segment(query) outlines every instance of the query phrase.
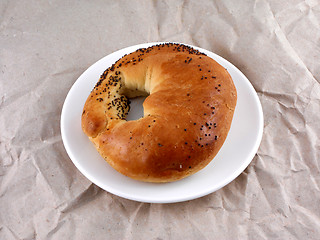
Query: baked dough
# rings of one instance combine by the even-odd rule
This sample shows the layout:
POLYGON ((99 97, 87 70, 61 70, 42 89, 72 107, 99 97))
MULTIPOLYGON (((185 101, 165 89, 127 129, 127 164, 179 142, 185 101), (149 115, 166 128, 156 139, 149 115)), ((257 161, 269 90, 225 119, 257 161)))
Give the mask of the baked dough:
POLYGON ((197 172, 206 166, 216 155, 226 139, 231 123, 237 100, 237 93, 233 82, 226 69, 204 54, 186 45, 171 43, 167 43, 140 49, 123 57, 105 71, 87 99, 82 113, 82 128, 84 132, 94 144, 101 156, 117 171, 133 179, 149 182, 169 182, 179 180, 197 172), (133 121, 126 121, 126 116, 130 107, 130 99, 138 96, 148 96, 143 103, 144 111, 144 117, 133 121))

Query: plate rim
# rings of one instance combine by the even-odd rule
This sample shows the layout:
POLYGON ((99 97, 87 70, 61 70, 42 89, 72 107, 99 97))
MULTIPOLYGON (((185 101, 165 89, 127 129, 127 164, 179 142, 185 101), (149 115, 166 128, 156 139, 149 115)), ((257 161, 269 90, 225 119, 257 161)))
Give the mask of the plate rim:
POLYGON ((258 95, 253 86, 246 76, 235 66, 230 62, 224 58, 208 50, 189 44, 178 42, 173 42, 150 42, 129 46, 112 52, 98 60, 90 66, 78 77, 69 90, 64 101, 61 112, 60 126, 62 141, 65 149, 69 157, 78 170, 90 181, 104 190, 110 193, 126 199, 148 203, 173 203, 182 202, 199 198, 212 193, 224 187, 234 180, 248 167, 258 150, 262 140, 263 132, 264 119, 262 106, 258 95), (66 110, 69 98, 71 98, 73 92, 79 82, 78 80, 84 75, 92 70, 92 68, 102 62, 111 55, 121 51, 125 52, 128 54, 136 50, 131 49, 137 49, 165 43, 173 43, 186 45, 205 53, 211 53, 214 57, 209 56, 219 63, 223 62, 230 65, 241 77, 249 88, 253 95, 259 118, 258 120, 260 125, 257 133, 257 137, 255 143, 251 149, 251 152, 238 168, 224 179, 223 183, 209 190, 200 191, 196 194, 178 197, 176 196, 166 200, 160 199, 161 200, 143 198, 130 195, 120 191, 110 186, 106 189, 104 185, 91 174, 83 168, 83 167, 76 159, 67 141, 66 132, 64 124, 67 115, 66 110))

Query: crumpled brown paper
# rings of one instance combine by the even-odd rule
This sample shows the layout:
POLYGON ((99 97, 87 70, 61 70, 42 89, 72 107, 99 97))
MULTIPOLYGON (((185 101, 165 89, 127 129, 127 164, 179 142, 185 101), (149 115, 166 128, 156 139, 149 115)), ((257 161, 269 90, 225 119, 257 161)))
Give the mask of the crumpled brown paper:
POLYGON ((320 176, 319 172, 320 146, 320 99, 320 1, 307 0, 278 1, 274 0, 239 1, 103 1, 13 1, 5 0, 0 2, 0 195, 0 239, 320 239, 320 176), (141 43, 155 41, 174 41, 192 44, 213 51, 236 65, 249 79, 258 93, 263 107, 265 122, 262 143, 252 163, 239 177, 222 189, 205 197, 187 202, 171 204, 147 204, 124 199, 104 191, 90 182, 78 171, 69 158, 62 143, 59 124, 62 105, 70 88, 83 71, 100 58, 122 48, 141 43))

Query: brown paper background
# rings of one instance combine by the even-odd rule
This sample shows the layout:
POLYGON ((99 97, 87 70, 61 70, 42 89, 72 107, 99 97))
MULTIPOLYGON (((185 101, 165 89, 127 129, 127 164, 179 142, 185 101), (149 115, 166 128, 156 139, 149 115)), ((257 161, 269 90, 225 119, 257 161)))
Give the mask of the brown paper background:
POLYGON ((100 0, 88 1, 18 1, 1 0, 0 5, 0 224, 0 239, 201 239, 320 239, 320 176, 319 172, 320 146, 320 0, 302 0, 279 1, 275 0, 237 1, 104 1, 100 0), (249 79, 258 93, 264 112, 264 134, 261 145, 251 164, 240 176, 221 190, 196 200, 172 204, 152 204, 135 202, 115 196, 95 186, 78 171, 69 158, 62 143, 59 124, 62 105, 70 88, 83 71, 99 59, 119 49, 136 44, 154 41, 174 41, 192 44, 212 51, 227 59, 240 69, 249 79))

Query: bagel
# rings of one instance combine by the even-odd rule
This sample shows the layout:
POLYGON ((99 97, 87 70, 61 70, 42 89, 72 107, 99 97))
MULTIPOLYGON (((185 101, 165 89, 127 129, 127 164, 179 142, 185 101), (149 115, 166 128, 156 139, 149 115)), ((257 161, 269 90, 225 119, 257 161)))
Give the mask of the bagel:
POLYGON ((133 179, 148 182, 172 182, 189 176, 204 168, 215 157, 225 140, 230 128, 237 100, 237 93, 232 79, 227 70, 205 54, 186 45, 173 43, 166 43, 139 49, 121 58, 104 72, 88 97, 84 106, 81 122, 83 131, 94 144, 101 156, 117 171, 133 179), (144 116, 137 120, 125 121, 130 108, 130 97, 147 96, 143 104, 144 116))

